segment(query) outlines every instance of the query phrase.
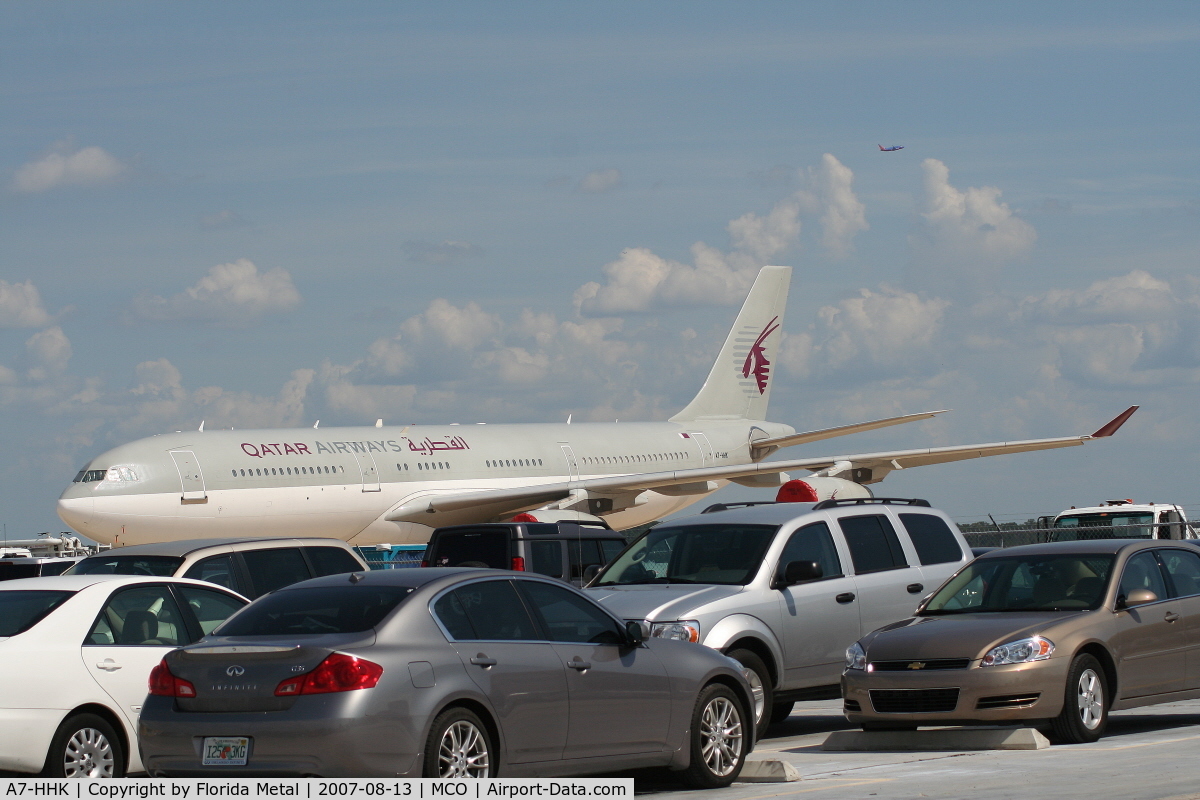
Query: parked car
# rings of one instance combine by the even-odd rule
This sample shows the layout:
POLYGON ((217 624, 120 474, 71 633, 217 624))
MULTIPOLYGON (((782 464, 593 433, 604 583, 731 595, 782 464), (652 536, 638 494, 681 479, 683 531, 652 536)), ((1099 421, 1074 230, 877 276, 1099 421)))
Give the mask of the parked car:
POLYGON ((248 602, 244 597, 211 584, 187 579, 93 574, 20 579, 0 583, 0 684, 6 688, 0 700, 0 770, 41 774, 47 777, 120 777, 142 768, 136 745, 137 718, 146 694, 148 676, 167 651, 198 640, 248 602))
POLYGON ((1103 734, 1110 711, 1200 696, 1200 638, 1200 552, 1187 544, 1161 541, 1087 540, 1015 547, 986 554, 965 567, 921 605, 915 616, 872 632, 847 649, 843 682, 846 718, 864 728, 911 729, 921 725, 939 725, 1051 721, 1055 736, 1062 742, 1094 742, 1103 734))
POLYGON ((326 575, 369 570, 367 563, 344 541, 331 538, 227 538, 170 541, 116 548, 83 559, 65 574, 120 574, 188 577, 224 586, 252 599, 292 583, 326 575))
POLYGON ((737 663, 711 650, 680 642, 642 639, 640 626, 622 623, 572 586, 539 575, 480 569, 432 568, 325 577, 293 585, 261 598, 200 643, 168 653, 153 676, 138 728, 142 757, 152 777, 219 776, 424 777, 557 776, 664 765, 678 770, 694 786, 723 786, 733 782, 755 740, 749 720, 750 687, 737 663))
POLYGON ((557 522, 516 522, 450 526, 434 529, 428 543, 422 566, 447 567, 464 566, 534 572, 565 580, 577 586, 582 584, 589 569, 596 571, 622 551, 626 544, 623 535, 599 523, 561 521, 557 522))
POLYGON ((0 558, 0 581, 27 578, 58 575, 74 566, 81 559, 77 557, 50 557, 24 556, 16 557, 0 558))
POLYGON ((785 719, 796 700, 837 698, 845 648, 864 633, 892 621, 909 617, 928 588, 936 587, 971 558, 970 548, 949 518, 923 500, 858 498, 814 503, 767 503, 665 521, 634 542, 590 583, 586 592, 612 612, 626 619, 643 621, 649 636, 703 643, 736 659, 748 669, 755 694, 755 717, 761 733, 770 722, 785 719))

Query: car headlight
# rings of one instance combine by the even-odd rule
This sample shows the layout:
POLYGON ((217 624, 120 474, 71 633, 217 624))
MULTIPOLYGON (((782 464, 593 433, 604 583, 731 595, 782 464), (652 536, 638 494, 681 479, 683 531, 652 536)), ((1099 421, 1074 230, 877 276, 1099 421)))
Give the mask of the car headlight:
POLYGON ((1040 636, 1034 636, 997 646, 988 651, 981 661, 981 666, 989 666, 1009 664, 1035 662, 1050 658, 1055 648, 1053 642, 1040 636))
POLYGON ((700 624, 696 621, 684 620, 667 622, 653 623, 651 627, 651 637, 686 641, 696 643, 700 641, 700 624))
POLYGON ((859 643, 857 641, 845 650, 845 665, 846 669, 855 670, 866 670, 867 666, 865 651, 859 643))

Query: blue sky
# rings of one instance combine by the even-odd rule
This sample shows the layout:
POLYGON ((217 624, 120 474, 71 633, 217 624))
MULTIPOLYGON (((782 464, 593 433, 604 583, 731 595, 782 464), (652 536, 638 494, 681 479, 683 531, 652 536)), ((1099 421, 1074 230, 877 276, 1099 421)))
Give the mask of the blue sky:
POLYGON ((664 418, 686 403, 701 381, 757 264, 796 266, 771 417, 803 430, 893 414, 952 407, 935 421, 790 451, 818 454, 1086 433, 1134 402, 1144 406, 1118 438, 1084 448, 892 474, 876 493, 924 495, 960 518, 1033 515, 1116 496, 1199 505, 1194 400, 1200 380, 1200 188, 1197 85, 1200 13, 1193 4, 957 3, 507 3, 13 3, 0 5, 0 132, 0 427, 3 518, 12 533, 58 528, 52 501, 82 462, 122 440, 206 422, 206 427, 417 422, 664 418))

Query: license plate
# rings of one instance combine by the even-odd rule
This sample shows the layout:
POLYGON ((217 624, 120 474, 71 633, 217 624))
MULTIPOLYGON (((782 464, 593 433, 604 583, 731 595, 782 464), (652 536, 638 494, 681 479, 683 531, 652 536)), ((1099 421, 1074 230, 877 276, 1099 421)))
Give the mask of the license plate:
POLYGON ((203 739, 202 754, 202 766, 243 766, 247 764, 249 737, 207 737, 203 739))

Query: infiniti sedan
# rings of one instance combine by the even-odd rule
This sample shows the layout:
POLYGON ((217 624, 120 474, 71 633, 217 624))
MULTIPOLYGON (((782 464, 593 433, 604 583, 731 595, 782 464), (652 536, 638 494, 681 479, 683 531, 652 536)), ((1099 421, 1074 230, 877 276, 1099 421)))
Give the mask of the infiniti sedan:
POLYGON ((1200 696, 1200 550, 1187 544, 1163 541, 1091 540, 1023 546, 989 552, 967 565, 922 604, 913 618, 882 627, 848 648, 842 681, 846 718, 866 729, 912 729, 920 725, 936 725, 1049 721, 1058 741, 1080 743, 1100 739, 1111 711, 1200 696))
POLYGON ((435 568, 330 576, 295 584, 258 599, 199 643, 169 653, 152 676, 138 731, 142 757, 151 776, 487 777, 492 776, 563 776, 667 765, 696 787, 725 786, 734 780, 754 742, 751 691, 739 664, 711 649, 680 641, 644 640, 640 625, 622 622, 575 588, 539 575, 494 570, 435 568))

